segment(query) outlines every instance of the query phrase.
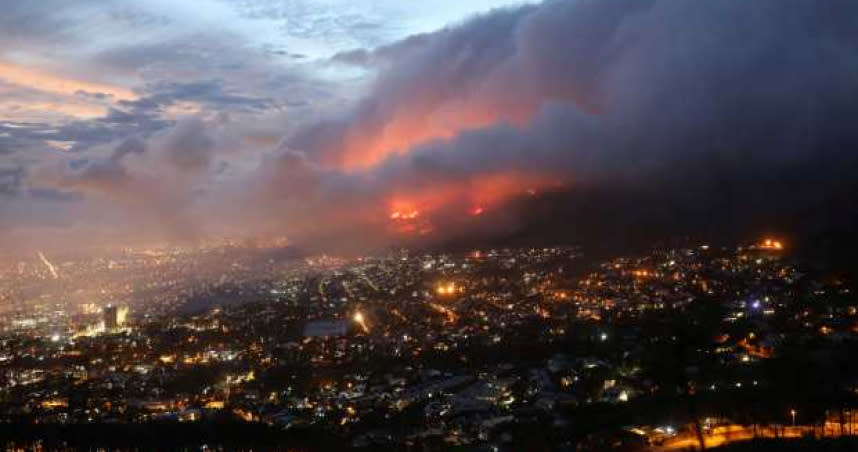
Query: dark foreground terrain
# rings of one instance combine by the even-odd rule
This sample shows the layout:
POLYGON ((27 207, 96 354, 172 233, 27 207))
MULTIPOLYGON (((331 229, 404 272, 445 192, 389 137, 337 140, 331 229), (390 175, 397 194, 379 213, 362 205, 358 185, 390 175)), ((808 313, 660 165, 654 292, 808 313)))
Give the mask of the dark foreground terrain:
POLYGON ((710 449, 715 452, 841 452, 854 451, 858 450, 858 439, 852 438, 840 439, 817 440, 813 439, 791 440, 756 440, 715 449, 710 449))

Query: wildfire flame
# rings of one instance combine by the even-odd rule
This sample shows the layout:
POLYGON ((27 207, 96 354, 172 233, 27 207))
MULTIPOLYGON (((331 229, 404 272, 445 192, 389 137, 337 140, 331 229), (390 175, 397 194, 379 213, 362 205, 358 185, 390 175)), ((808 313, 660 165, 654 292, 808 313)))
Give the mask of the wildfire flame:
POLYGON ((417 210, 412 210, 408 211, 395 211, 391 213, 390 218, 392 220, 412 220, 417 218, 420 216, 420 212, 417 210))
POLYGON ((770 239, 765 239, 760 246, 760 247, 764 249, 781 250, 783 249, 783 245, 781 241, 770 239))

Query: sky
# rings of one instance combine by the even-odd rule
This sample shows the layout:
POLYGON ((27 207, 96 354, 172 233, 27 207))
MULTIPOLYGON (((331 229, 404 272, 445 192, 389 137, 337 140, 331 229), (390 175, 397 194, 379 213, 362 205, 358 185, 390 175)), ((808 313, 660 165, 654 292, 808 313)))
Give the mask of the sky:
POLYGON ((212 240, 284 238, 298 246, 321 251, 369 251, 406 243, 431 246, 582 241, 623 244, 684 236, 744 238, 775 233, 798 242, 834 245, 851 236, 856 224, 856 130, 858 83, 858 5, 851 1, 771 0, 553 0, 537 1, 489 0, 406 2, 395 0, 145 0, 14 0, 3 3, 0 18, 0 247, 12 251, 204 243, 212 240))

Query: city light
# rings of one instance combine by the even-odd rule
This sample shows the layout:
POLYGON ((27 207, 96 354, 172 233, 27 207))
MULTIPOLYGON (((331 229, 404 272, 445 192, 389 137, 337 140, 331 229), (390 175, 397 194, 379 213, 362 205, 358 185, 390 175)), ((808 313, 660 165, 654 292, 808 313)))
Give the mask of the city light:
POLYGON ((361 328, 364 333, 369 333, 370 331, 365 319, 365 318, 362 312, 358 311, 353 316, 353 318, 354 322, 358 324, 361 328))
MULTIPOLYGON (((351 260, 324 256, 308 257, 278 268, 268 260, 258 267, 232 256, 214 273, 214 281, 179 283, 186 268, 200 268, 211 253, 173 255, 174 268, 168 265, 170 253, 134 255, 133 259, 64 264, 57 300, 69 295, 72 282, 108 276, 119 280, 114 286, 108 278, 68 314, 41 300, 11 319, 9 332, 31 336, 44 346, 0 350, 0 363, 6 365, 29 355, 39 358, 30 368, 10 369, 7 388, 31 395, 38 420, 51 421, 59 413, 77 422, 113 420, 130 423, 165 415, 182 422, 206 422, 205 410, 220 410, 240 421, 286 426, 304 422, 325 431, 346 427, 359 433, 372 405, 399 414, 416 405, 426 408, 430 420, 417 428, 435 428, 473 443, 479 436, 456 430, 448 414, 477 405, 473 421, 490 409, 503 414, 487 422, 514 422, 516 409, 550 410, 575 396, 579 403, 633 403, 638 396, 661 391, 659 383, 642 377, 651 371, 642 357, 654 340, 667 344, 677 340, 671 329, 641 331, 643 322, 664 322, 665 309, 686 310, 702 292, 721 303, 707 334, 715 340, 700 349, 734 371, 741 365, 748 378, 737 379, 734 372, 717 375, 694 390, 730 398, 738 391, 770 387, 766 375, 757 373, 758 364, 777 358, 782 332, 761 313, 772 310, 801 322, 804 331, 829 341, 854 323, 852 306, 820 316, 806 306, 791 306, 790 301, 814 290, 836 293, 827 282, 814 283, 788 261, 747 253, 755 247, 703 254, 696 247, 605 259, 586 273, 567 272, 565 267, 579 255, 575 248, 529 248, 432 253, 394 252, 392 256, 365 256, 351 260), (129 377, 158 390, 159 398, 141 401, 110 393, 111 411, 77 413, 56 402, 65 382, 86 383, 97 389, 129 377), (536 362, 489 371, 481 354, 469 352, 476 347, 498 353, 527 345, 545 354, 536 362), (228 296, 247 301, 185 314, 183 301, 204 294, 221 281, 228 282, 228 296), (229 365, 217 382, 195 393, 175 392, 172 385, 188 371, 209 369, 229 365), (137 302, 119 289, 133 286, 120 277, 125 271, 136 276, 135 284, 147 288, 146 303, 137 302), (569 358, 564 343, 596 344, 600 357, 569 358), (284 358, 294 363, 293 378, 272 381, 272 372, 284 358), (269 327, 284 320, 304 325, 301 339, 269 327), (297 388, 296 379, 313 381, 320 366, 333 371, 313 388, 297 388), (59 370, 49 363, 72 358, 82 365, 59 370), (761 324, 750 330, 734 330, 747 317, 761 324), (403 365, 374 367, 374 359, 403 365), (624 360, 638 361, 639 370, 628 369, 624 360), (257 379, 272 387, 260 394, 257 379), (796 293, 785 293, 779 288, 794 284, 796 293), (431 369, 421 366, 430 355, 434 361, 431 369), (268 281, 257 289, 260 274, 268 281), (591 333, 568 335, 577 329, 591 333)), ((695 440, 688 428, 665 424, 673 419, 664 416, 634 430, 672 451, 695 440)), ((45 265, 32 258, 32 281, 45 286, 45 265)), ((797 410, 784 410, 798 428, 797 410)), ((14 270, 0 284, 16 280, 14 270)), ((726 428, 713 421, 708 431, 726 428)))
POLYGON ((48 269, 54 279, 58 279, 59 275, 56 268, 54 264, 50 262, 42 252, 38 250, 38 256, 42 262, 48 269))
POLYGON ((439 285, 436 289, 437 294, 442 295, 454 295, 457 290, 457 286, 452 282, 448 283, 439 285))

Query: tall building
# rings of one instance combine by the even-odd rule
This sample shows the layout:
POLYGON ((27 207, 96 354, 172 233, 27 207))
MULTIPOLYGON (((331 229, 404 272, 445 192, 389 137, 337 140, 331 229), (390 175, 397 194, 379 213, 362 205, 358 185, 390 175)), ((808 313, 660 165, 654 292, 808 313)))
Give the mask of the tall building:
POLYGON ((117 310, 117 322, 120 327, 126 326, 125 325, 127 321, 127 317, 129 310, 128 306, 119 306, 117 310))
POLYGON ((114 305, 107 305, 103 310, 103 317, 104 325, 106 330, 112 330, 118 328, 118 307, 114 305))
POLYGON ((105 330, 115 330, 123 326, 126 322, 128 310, 127 306, 118 306, 110 304, 103 309, 103 318, 105 330))

